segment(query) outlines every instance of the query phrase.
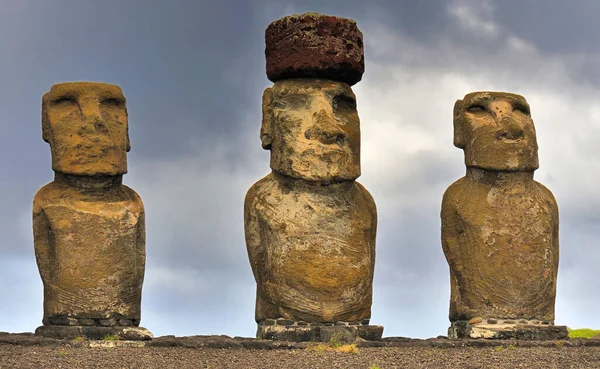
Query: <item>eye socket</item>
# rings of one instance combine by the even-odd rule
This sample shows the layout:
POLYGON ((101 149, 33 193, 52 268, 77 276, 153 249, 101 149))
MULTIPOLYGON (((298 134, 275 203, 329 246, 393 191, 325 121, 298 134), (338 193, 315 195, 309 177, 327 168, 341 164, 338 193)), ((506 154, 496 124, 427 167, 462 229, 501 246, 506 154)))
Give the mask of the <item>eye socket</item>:
POLYGON ((338 95, 333 98, 333 107, 335 110, 346 111, 356 111, 356 101, 352 98, 348 96, 344 95, 338 95))
POLYGON ((122 106, 124 102, 122 99, 116 98, 109 98, 104 100, 103 99, 102 103, 108 105, 118 107, 122 106))
POLYGON ((273 108, 282 109, 292 109, 290 110, 304 109, 308 106, 309 102, 308 97, 302 94, 286 94, 273 99, 272 106, 273 108))
POLYGON ((477 104, 475 105, 473 105, 468 108, 467 109, 468 112, 472 113, 476 113, 487 112, 487 110, 484 106, 477 104))
POLYGON ((513 111, 519 112, 525 115, 529 116, 530 114, 529 108, 527 106, 521 105, 516 105, 513 109, 513 111))
POLYGON ((287 105, 286 103, 280 100, 277 100, 272 103, 272 107, 278 109, 285 109, 287 105))
POLYGON ((59 98, 58 98, 53 101, 53 104, 58 105, 64 105, 69 104, 75 102, 75 101, 74 97, 70 96, 64 96, 59 98))

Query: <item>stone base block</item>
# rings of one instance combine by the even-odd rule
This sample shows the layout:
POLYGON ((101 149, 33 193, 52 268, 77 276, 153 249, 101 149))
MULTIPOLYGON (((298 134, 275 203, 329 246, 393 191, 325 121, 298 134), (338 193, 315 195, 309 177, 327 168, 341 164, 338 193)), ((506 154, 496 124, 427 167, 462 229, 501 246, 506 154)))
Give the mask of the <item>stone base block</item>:
POLYGON ((332 342, 343 344, 353 343, 358 340, 367 340, 372 341, 381 339, 383 332, 383 326, 365 325, 358 325, 352 326, 348 325, 342 326, 293 326, 271 325, 258 325, 257 338, 262 339, 297 342, 332 342))
POLYGON ((152 340, 153 336, 151 332, 145 328, 141 327, 134 327, 114 326, 110 327, 96 326, 77 326, 55 325, 44 325, 36 328, 35 335, 48 338, 72 340, 73 339, 109 340, 128 340, 143 341, 152 340))
POLYGON ((452 322, 448 330, 448 338, 495 339, 505 340, 509 339, 526 340, 561 340, 568 339, 568 331, 566 326, 556 326, 551 322, 546 321, 542 322, 535 320, 532 321, 519 319, 515 320, 475 318, 468 321, 458 321, 452 322))

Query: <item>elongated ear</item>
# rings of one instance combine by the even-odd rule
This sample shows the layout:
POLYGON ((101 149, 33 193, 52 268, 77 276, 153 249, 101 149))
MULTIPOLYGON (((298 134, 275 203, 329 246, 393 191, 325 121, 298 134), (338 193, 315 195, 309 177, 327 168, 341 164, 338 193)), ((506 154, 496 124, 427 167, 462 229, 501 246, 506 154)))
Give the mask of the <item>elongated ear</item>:
POLYGON ((51 134, 50 129, 50 125, 48 121, 48 111, 47 113, 48 105, 48 100, 46 96, 42 96, 42 137, 45 142, 49 143, 50 135, 51 134))
POLYGON ((266 150, 270 150, 273 140, 273 128, 274 120, 272 106, 271 107, 273 93, 272 88, 266 88, 263 94, 262 103, 262 124, 260 134, 262 148, 266 150))
POLYGON ((463 100, 456 100, 453 111, 454 140, 453 140, 455 147, 463 149, 465 145, 464 130, 464 107, 463 100))
POLYGON ((126 139, 126 152, 128 152, 131 150, 131 146, 129 134, 128 121, 128 113, 126 103, 125 104, 125 113, 127 118, 127 122, 126 139))

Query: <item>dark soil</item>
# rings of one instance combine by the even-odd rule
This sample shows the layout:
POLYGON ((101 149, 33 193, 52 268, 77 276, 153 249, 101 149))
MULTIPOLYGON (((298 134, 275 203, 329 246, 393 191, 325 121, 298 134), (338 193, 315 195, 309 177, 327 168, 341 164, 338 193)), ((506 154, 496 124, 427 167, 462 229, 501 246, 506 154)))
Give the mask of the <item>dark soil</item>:
POLYGON ((366 369, 417 368, 600 368, 600 341, 593 340, 545 341, 478 341, 438 339, 422 340, 391 338, 382 341, 356 343, 355 353, 339 352, 324 344, 271 342, 222 336, 161 337, 148 342, 116 341, 63 341, 39 338, 29 334, 19 335, 0 334, 0 368, 201 368, 328 368, 362 368, 366 369), (101 345, 114 347, 90 347, 90 345, 101 345))
POLYGON ((280 350, 259 350, 237 349, 144 347, 140 348, 39 347, 28 346, 0 345, 0 368, 192 368, 328 368, 379 368, 383 369, 400 368, 575 368, 600 368, 600 347, 540 348, 521 348, 496 350, 489 348, 438 348, 414 347, 360 348, 358 353, 346 353, 331 351, 320 352, 304 349, 280 350))

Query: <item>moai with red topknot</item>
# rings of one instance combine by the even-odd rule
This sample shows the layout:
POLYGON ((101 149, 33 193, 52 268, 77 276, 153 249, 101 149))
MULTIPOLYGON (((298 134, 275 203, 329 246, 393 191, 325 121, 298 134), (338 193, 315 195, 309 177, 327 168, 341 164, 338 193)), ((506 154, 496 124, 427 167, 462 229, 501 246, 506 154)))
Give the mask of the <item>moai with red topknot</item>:
POLYGON ((255 317, 258 324, 258 336, 263 338, 302 341, 329 341, 332 337, 349 342, 357 338, 376 339, 382 336, 383 327, 370 325, 377 217, 375 204, 369 192, 355 180, 360 176, 360 129, 355 96, 350 86, 360 81, 364 70, 362 34, 353 20, 312 13, 285 17, 270 24, 266 31, 266 53, 267 76, 275 84, 263 92, 263 118, 260 136, 263 148, 271 151, 270 165, 272 172, 251 187, 247 194, 244 208, 246 244, 257 287, 256 310, 255 317))

